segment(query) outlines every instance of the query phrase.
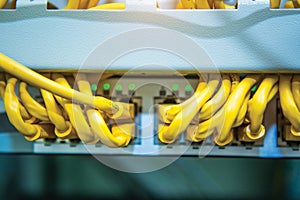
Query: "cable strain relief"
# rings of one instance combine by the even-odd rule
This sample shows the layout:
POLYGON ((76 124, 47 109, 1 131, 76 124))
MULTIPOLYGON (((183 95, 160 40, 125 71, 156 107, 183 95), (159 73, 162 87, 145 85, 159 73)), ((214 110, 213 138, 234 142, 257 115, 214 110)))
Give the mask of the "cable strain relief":
POLYGON ((297 137, 299 137, 300 135, 300 131, 296 131, 293 126, 291 126, 291 130, 290 130, 292 134, 293 135, 297 137))
POLYGON ((233 141, 234 137, 233 131, 232 128, 229 134, 224 141, 220 141, 218 136, 214 137, 214 142, 219 146, 223 146, 227 145, 233 141))
POLYGON ((32 136, 25 136, 25 139, 29 141, 34 141, 41 138, 56 138, 55 134, 54 133, 54 126, 51 124, 35 124, 37 125, 33 125, 36 129, 36 134, 32 136))
POLYGON ((77 133, 76 132, 73 127, 69 121, 66 121, 67 129, 67 130, 62 131, 58 130, 55 126, 54 132, 57 137, 61 139, 77 139, 78 137, 77 133))
POLYGON ((262 125, 260 125, 260 127, 258 131, 256 132, 252 132, 250 126, 250 124, 244 128, 244 132, 249 139, 253 140, 257 140, 263 137, 264 137, 265 133, 265 127, 262 125))
POLYGON ((164 134, 167 130, 168 128, 169 127, 164 125, 159 131, 158 133, 158 137, 161 142, 167 144, 173 143, 176 139, 177 138, 168 139, 170 138, 163 137, 166 135, 164 134))
POLYGON ((25 139, 29 141, 34 141, 40 138, 41 138, 41 130, 39 126, 37 125, 32 125, 35 127, 36 131, 36 133, 34 135, 30 136, 24 136, 25 139))

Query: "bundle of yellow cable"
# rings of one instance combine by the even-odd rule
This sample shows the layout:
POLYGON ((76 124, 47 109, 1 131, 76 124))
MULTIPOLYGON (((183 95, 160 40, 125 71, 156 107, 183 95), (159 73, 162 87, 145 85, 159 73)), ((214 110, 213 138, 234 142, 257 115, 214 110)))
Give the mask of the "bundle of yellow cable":
POLYGON ((126 5, 126 3, 125 2, 111 3, 103 4, 99 5, 97 4, 101 1, 99 0, 68 0, 68 2, 64 9, 81 9, 98 10, 112 10, 110 9, 116 10, 120 10, 125 9, 126 5))
POLYGON ((31 141, 41 138, 55 138, 70 139, 79 138, 85 143, 92 144, 100 141, 104 144, 110 147, 116 147, 127 146, 133 136, 134 129, 133 116, 131 111, 132 106, 126 103, 114 102, 103 97, 97 96, 93 96, 90 85, 85 76, 81 75, 76 83, 79 91, 72 89, 66 78, 60 74, 46 74, 43 76, 31 70, 2 54, 0 54, 0 67, 14 77, 9 76, 6 78, 2 75, 0 78, 0 94, 4 101, 5 108, 10 122, 15 126, 18 131, 24 135, 26 139, 31 141), (41 104, 32 98, 27 90, 27 83, 41 89, 44 105, 41 104), (108 128, 106 119, 110 119, 114 121, 112 132, 108 128), (20 101, 15 92, 15 88, 18 82, 17 78, 23 81, 18 85, 20 101))
POLYGON ((100 0, 68 0, 68 2, 65 8, 63 9, 87 9, 97 6, 97 4, 98 4, 100 0))
POLYGON ((217 135, 214 139, 215 143, 220 146, 226 145, 233 141, 234 136, 233 133, 233 128, 240 126, 244 122, 247 111, 248 102, 250 97, 250 91, 251 89, 259 79, 261 77, 258 75, 248 75, 241 82, 236 75, 234 78, 230 94, 225 104, 223 109, 224 109, 223 113, 224 121, 223 123, 217 124, 216 129, 217 135))
POLYGON ((230 93, 231 89, 231 83, 230 76, 227 74, 223 74, 222 77, 222 82, 220 86, 214 96, 208 101, 204 104, 199 113, 196 120, 192 121, 192 124, 187 128, 186 135, 186 139, 190 141, 197 142, 199 142, 207 138, 212 135, 215 131, 215 127, 220 123, 223 123, 224 119, 223 115, 224 111, 223 106, 225 103, 230 93))
POLYGON ((291 131, 292 135, 296 136, 300 136, 300 75, 296 74, 294 75, 281 75, 280 78, 279 85, 280 103, 283 114, 289 121, 291 124, 291 131))
POLYGON ((176 7, 176 9, 236 9, 237 7, 237 3, 236 1, 235 5, 229 5, 225 3, 224 4, 224 0, 180 0, 180 1, 176 7))
POLYGON ((171 105, 166 107, 161 114, 164 117, 160 117, 164 120, 165 125, 160 127, 158 134, 160 141, 164 143, 171 143, 175 141, 182 132, 186 130, 190 123, 204 105, 214 94, 219 85, 220 81, 217 75, 211 75, 207 84, 201 76, 200 81, 196 90, 192 96, 181 104, 177 105, 171 105))
POLYGON ((244 131, 247 137, 252 140, 257 140, 261 138, 265 135, 265 129, 263 125, 262 126, 264 113, 268 103, 270 102, 277 93, 278 91, 278 76, 276 75, 266 75, 260 84, 258 88, 253 96, 253 98, 249 100, 248 105, 248 114, 247 119, 250 123, 245 129, 244 131))
POLYGON ((289 0, 291 1, 286 1, 284 5, 284 8, 300 8, 300 0, 289 0))
MULTIPOLYGON (((209 137, 214 133, 214 140, 217 145, 222 146, 226 145, 233 141, 234 137, 233 132, 233 128, 238 127, 242 125, 246 125, 244 132, 248 140, 255 141, 261 138, 265 135, 265 129, 263 125, 263 117, 267 105, 278 92, 278 75, 266 75, 263 77, 260 75, 249 75, 241 80, 237 74, 222 74, 222 80, 219 87, 219 80, 212 78, 207 84, 201 80, 193 96, 181 104, 175 105, 164 106, 159 109, 159 120, 165 124, 160 126, 158 135, 160 140, 165 143, 172 143, 177 139, 179 134, 186 130, 186 139, 195 142, 199 142, 209 137), (251 88, 257 84, 258 88, 250 100, 251 94, 251 88)), ((293 85, 299 84, 300 88, 300 81, 293 85)), ((300 91, 294 95, 300 95, 300 91)))

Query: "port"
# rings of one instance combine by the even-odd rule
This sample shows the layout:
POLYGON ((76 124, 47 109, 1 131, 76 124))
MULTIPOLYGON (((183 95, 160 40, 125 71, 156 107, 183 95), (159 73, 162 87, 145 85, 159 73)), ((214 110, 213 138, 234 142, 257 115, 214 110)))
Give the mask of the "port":
MULTIPOLYGON (((163 114, 164 114, 164 110, 167 106, 179 104, 183 102, 185 100, 191 95, 189 90, 188 94, 185 91, 185 96, 183 97, 179 97, 179 84, 175 83, 174 83, 170 85, 171 90, 166 88, 162 86, 158 93, 159 93, 159 96, 154 96, 153 100, 155 105, 154 110, 155 116, 154 127, 154 144, 157 145, 163 145, 163 144, 158 138, 158 131, 165 126, 169 126, 170 122, 165 120, 163 114)), ((178 137, 178 139, 171 145, 175 145, 186 144, 187 141, 185 139, 185 134, 183 131, 178 137)), ((184 93, 181 90, 180 94, 184 93)), ((190 89, 189 87, 188 90, 190 89)))
POLYGON ((129 82, 128 79, 121 79, 117 76, 112 76, 112 77, 104 80, 100 80, 97 86, 96 95, 103 96, 114 101, 119 102, 128 103, 130 107, 130 115, 133 118, 127 119, 122 118, 117 120, 111 120, 108 122, 110 129, 115 129, 118 127, 126 131, 126 132, 130 132, 133 138, 129 144, 136 145, 141 145, 141 124, 142 102, 142 97, 136 95, 137 85, 133 82, 129 82))
POLYGON ((278 136, 278 146, 281 147, 290 147, 294 149, 299 149, 300 145, 300 136, 296 136, 292 134, 291 129, 291 124, 284 116, 282 112, 282 111, 279 99, 277 99, 277 118, 278 136))

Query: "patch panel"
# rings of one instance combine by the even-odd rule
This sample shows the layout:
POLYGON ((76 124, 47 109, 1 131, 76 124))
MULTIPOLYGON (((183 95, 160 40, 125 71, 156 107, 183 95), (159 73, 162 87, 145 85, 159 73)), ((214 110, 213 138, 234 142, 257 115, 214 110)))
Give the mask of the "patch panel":
MULTIPOLYGON (((109 89, 108 96, 112 97, 116 100, 122 100, 126 102, 136 101, 136 105, 135 122, 139 133, 136 138, 126 147, 118 149, 112 149, 100 143, 94 144, 84 144, 77 140, 39 140, 33 143, 32 153, 69 153, 82 154, 91 153, 107 155, 115 154, 122 155, 143 155, 151 152, 151 155, 182 155, 196 156, 209 150, 209 156, 256 156, 263 157, 268 156, 283 157, 298 156, 294 146, 280 145, 277 141, 277 132, 274 128, 277 118, 266 118, 264 122, 267 134, 264 139, 254 142, 248 141, 241 138, 241 134, 243 131, 243 127, 235 128, 235 136, 233 141, 229 146, 219 147, 209 139, 202 142, 194 143, 185 140, 185 134, 181 134, 179 142, 172 143, 167 145, 159 142, 157 137, 158 123, 157 106, 167 103, 180 103, 190 97, 186 92, 186 85, 192 86, 192 90, 195 90, 198 80, 194 78, 182 78, 174 76, 167 77, 147 76, 143 78, 129 76, 127 77, 112 77, 99 82, 95 91, 99 95, 104 94, 105 90, 109 89), (178 96, 174 96, 174 89, 178 92, 178 96), (177 89, 173 84, 177 84, 181 86, 177 89), (130 88, 133 89, 132 85, 134 85, 134 92, 130 92, 130 88), (116 92, 122 88, 122 94, 116 92), (111 87, 106 87, 108 83, 111 87)), ((275 98, 268 106, 265 116, 277 116, 278 110, 275 98)), ((33 88, 29 92, 39 100, 40 93, 33 88)), ((13 136, 14 128, 9 128, 7 136, 9 137, 13 136)), ((93 73, 89 79, 93 82, 93 73)), ((68 72, 64 75, 68 78, 68 72)))
MULTIPOLYGON (((161 6, 157 8, 156 1, 141 1, 127 0, 125 10, 63 10, 67 2, 52 1, 60 9, 54 10, 46 10, 47 0, 17 0, 16 10, 0 9, 0 29, 4 30, 0 37, 1 51, 28 67, 44 75, 51 73, 62 75, 74 90, 79 91, 81 87, 77 85, 73 74, 83 74, 93 95, 129 105, 128 114, 125 118, 114 119, 110 114, 104 114, 104 120, 110 131, 122 132, 122 127, 130 132, 130 143, 119 148, 110 148, 100 141, 94 144, 86 144, 77 138, 60 138, 48 137, 28 143, 17 130, 9 124, 9 120, 4 113, 6 109, 2 104, 0 119, 3 123, 0 129, 0 152, 52 153, 83 154, 91 153, 103 155, 150 155, 154 156, 167 155, 178 155, 197 156, 201 155, 218 156, 283 157, 299 157, 299 138, 291 132, 294 122, 290 122, 282 111, 279 94, 263 105, 256 98, 257 105, 263 106, 260 110, 264 110, 262 124, 253 135, 245 133, 257 130, 257 126, 252 125, 248 120, 254 116, 250 107, 255 110, 256 106, 247 101, 254 98, 255 91, 239 96, 246 99, 242 104, 248 108, 245 116, 241 105, 237 119, 229 123, 232 136, 230 143, 222 143, 228 136, 224 137, 221 142, 216 139, 217 131, 213 131, 209 137, 197 139, 193 138, 199 130, 201 118, 194 117, 185 129, 174 135, 160 131, 165 126, 170 126, 172 120, 165 120, 169 108, 173 109, 192 98, 199 82, 197 74, 238 74, 241 81, 248 75, 264 74, 280 77, 284 74, 297 74, 299 64, 298 53, 300 48, 295 41, 299 41, 299 13, 298 9, 278 9, 268 1, 258 1, 240 0, 233 10, 214 9, 182 10, 166 9, 161 6), (160 140, 172 137, 176 138, 174 142, 160 140), (257 139, 260 132, 266 132, 261 138, 257 139), (238 119, 242 119, 243 123, 237 123, 238 119), (30 51, 23 50, 30 46, 30 51)), ((43 97, 38 88, 29 87, 28 92, 39 105, 45 106, 43 97)), ((81 102, 79 108, 86 112, 90 105, 81 102)), ((252 89, 263 83, 259 80, 252 89)), ((16 89, 20 102, 24 101, 16 89)), ((280 8, 284 7, 285 1, 281 1, 280 8)), ((5 85, 9 78, 2 78, 5 85)), ((237 97, 234 106, 239 106, 237 97)))

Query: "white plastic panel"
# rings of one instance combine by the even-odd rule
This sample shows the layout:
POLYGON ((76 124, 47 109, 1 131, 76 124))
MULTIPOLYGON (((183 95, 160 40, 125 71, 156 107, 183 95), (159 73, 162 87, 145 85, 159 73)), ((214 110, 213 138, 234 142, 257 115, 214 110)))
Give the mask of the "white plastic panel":
MULTIPOLYGON (((167 31, 179 34, 197 45, 204 50, 219 70, 247 70, 251 71, 262 70, 272 70, 281 71, 298 70, 300 49, 299 39, 300 21, 300 10, 271 10, 267 1, 239 1, 239 6, 237 10, 169 10, 149 9, 141 10, 141 6, 133 6, 135 1, 126 3, 132 7, 122 11, 52 10, 45 10, 45 0, 33 1, 18 1, 18 10, 0 10, 1 52, 34 69, 63 70, 70 70, 79 68, 86 60, 92 51, 109 39, 113 40, 121 34, 127 32, 135 34, 135 30, 152 31, 167 31)), ((86 67, 90 69, 107 69, 129 70, 133 67, 140 64, 136 61, 145 59, 149 54, 132 55, 119 61, 116 65, 103 66, 102 62, 86 67)), ((174 60, 172 53, 166 55, 163 60, 157 61, 162 65, 172 65, 175 69, 186 70, 193 70, 194 68, 191 64, 174 60)), ((138 39, 142 39, 146 41, 166 41, 171 44, 178 42, 172 34, 167 38, 159 39, 159 35, 149 36, 141 35, 133 35, 138 39)), ((149 46, 145 44, 139 48, 149 48, 156 52, 157 46, 149 46)), ((205 70, 205 64, 194 67, 205 70)), ((145 8, 151 8, 155 5, 147 4, 145 8)), ((123 46, 115 45, 114 49, 119 49, 123 46)), ((151 64, 148 69, 152 69, 151 64)))

